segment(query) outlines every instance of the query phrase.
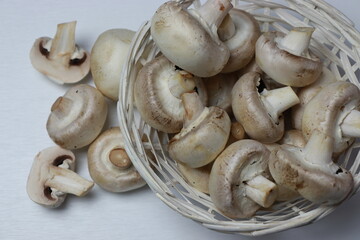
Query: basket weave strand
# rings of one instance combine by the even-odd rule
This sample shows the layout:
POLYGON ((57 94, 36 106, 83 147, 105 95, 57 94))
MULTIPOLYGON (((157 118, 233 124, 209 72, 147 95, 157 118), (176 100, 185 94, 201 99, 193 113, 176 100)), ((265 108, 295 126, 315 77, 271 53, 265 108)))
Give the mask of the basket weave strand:
MULTIPOLYGON (((184 216, 194 220, 209 228, 217 231, 257 236, 272 233, 307 224, 317 221, 335 210, 336 206, 319 206, 301 198, 292 201, 276 203, 271 209, 259 211, 253 218, 236 220, 230 219, 218 212, 214 206, 209 196, 196 190, 185 181, 178 170, 175 162, 168 155, 166 149, 169 138, 166 134, 156 131, 141 120, 134 105, 133 88, 138 70, 147 62, 154 58, 159 51, 151 39, 150 30, 150 23, 146 22, 140 28, 135 36, 128 54, 127 61, 123 68, 120 84, 118 108, 118 115, 120 127, 124 135, 126 151, 136 167, 156 196, 171 208, 184 216), (145 144, 141 141, 145 135, 148 140, 145 144)), ((291 0, 283 1, 237 0, 232 2, 236 8, 240 8, 253 14, 260 24, 262 31, 276 30, 286 33, 293 27, 304 26, 311 26, 316 28, 311 43, 311 50, 324 60, 324 65, 330 69, 339 81, 349 81, 360 87, 358 79, 360 72, 360 35, 350 20, 340 12, 322 0, 291 0)), ((359 172, 360 168, 359 143, 355 143, 344 155, 341 165, 353 174, 355 185, 350 197, 359 190, 360 178, 359 172)), ((197 8, 201 5, 200 1, 194 1, 192 7, 197 8)))

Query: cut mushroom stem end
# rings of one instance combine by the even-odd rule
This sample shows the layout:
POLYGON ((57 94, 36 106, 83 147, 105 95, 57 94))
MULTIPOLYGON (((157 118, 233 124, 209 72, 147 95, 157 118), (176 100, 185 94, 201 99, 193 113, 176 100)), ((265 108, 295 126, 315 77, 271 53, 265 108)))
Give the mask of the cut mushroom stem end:
POLYGON ((131 167, 132 165, 132 163, 128 155, 124 149, 116 148, 111 151, 109 155, 109 159, 112 164, 122 170, 125 170, 131 167))
POLYGON ((315 30, 314 28, 308 27, 296 27, 291 30, 287 35, 278 42, 278 47, 281 49, 293 54, 297 56, 301 56, 308 57, 309 55, 308 49, 312 35, 315 30))
POLYGON ((185 71, 181 70, 175 72, 174 76, 170 77, 168 82, 168 86, 171 93, 171 94, 177 98, 181 98, 181 95, 184 93, 193 91, 193 90, 196 86, 195 80, 193 75, 185 71))
POLYGON ((59 119, 65 118, 70 112, 72 108, 73 104, 73 102, 71 99, 64 97, 59 97, 53 104, 51 108, 51 112, 59 119))
POLYGON ((250 180, 245 183, 246 185, 245 190, 247 197, 248 197, 261 206, 267 208, 271 206, 275 201, 277 197, 277 185, 263 176, 259 175, 254 178, 250 180))
POLYGON ((268 91, 269 90, 263 89, 265 90, 261 93, 261 97, 263 102, 269 113, 274 120, 278 118, 280 114, 281 114, 288 109, 299 103, 300 103, 300 101, 296 94, 291 87, 287 86, 289 87, 285 87, 268 91))
POLYGON ((52 191, 73 194, 80 197, 86 195, 91 189, 94 185, 94 183, 83 178, 74 172, 68 169, 64 168, 60 166, 49 166, 49 174, 51 175, 44 185, 51 187, 52 191))
POLYGON ((343 135, 349 137, 360 137, 360 111, 356 110, 352 110, 345 118, 340 126, 343 135))
POLYGON ((228 13, 233 7, 233 6, 229 0, 209 0, 201 6, 198 11, 199 14, 206 23, 210 26, 214 26, 217 28, 219 27, 228 13))

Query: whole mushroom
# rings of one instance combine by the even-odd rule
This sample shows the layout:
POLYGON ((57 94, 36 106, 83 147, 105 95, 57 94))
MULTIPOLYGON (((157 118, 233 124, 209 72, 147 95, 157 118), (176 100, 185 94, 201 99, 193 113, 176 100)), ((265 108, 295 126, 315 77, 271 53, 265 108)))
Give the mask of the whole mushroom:
POLYGON ((89 85, 83 84, 79 84, 69 89, 64 96, 58 98, 51 107, 51 111, 46 124, 47 131, 51 139, 58 145, 67 149, 79 149, 91 143, 100 133, 106 120, 108 108, 104 97, 97 89, 89 85))
POLYGON ((188 72, 200 77, 209 77, 218 74, 224 67, 228 61, 230 54, 228 47, 219 39, 217 30, 220 25, 232 6, 229 0, 209 0, 197 10, 187 10, 188 2, 169 1, 160 6, 152 18, 151 23, 151 35, 154 41, 161 51, 171 62, 188 72))
POLYGON ((113 192, 124 192, 136 189, 146 185, 146 183, 135 168, 132 163, 124 148, 124 141, 121 133, 119 127, 115 127, 107 130, 100 135, 90 146, 88 150, 88 166, 91 178, 93 179, 96 184, 108 191, 113 192))
POLYGON ((295 27, 286 35, 279 32, 267 32, 261 35, 256 44, 256 62, 265 73, 271 78, 281 84, 294 87, 303 87, 309 85, 318 79, 322 71, 322 63, 319 58, 312 53, 309 49, 309 45, 314 28, 305 27, 295 27))
POLYGON ((231 95, 232 95, 232 105, 233 113, 237 121, 241 123, 244 128, 247 135, 253 139, 265 143, 274 143, 282 138, 284 131, 284 120, 281 114, 287 109, 299 103, 299 100, 295 93, 291 87, 285 87, 268 91, 265 89, 259 94, 257 87, 259 84, 261 78, 259 73, 255 72, 251 72, 242 76, 233 87, 231 95))
POLYGON ((168 149, 170 157, 177 161, 187 165, 192 168, 196 168, 204 166, 212 162, 225 147, 230 133, 231 121, 227 113, 223 109, 216 107, 205 107, 201 102, 197 92, 191 93, 183 93, 182 98, 186 114, 185 117, 184 125, 180 132, 173 137, 169 142, 168 149))
POLYGON ((90 54, 75 44, 75 35, 76 21, 58 24, 56 33, 54 38, 45 37, 37 38, 30 52, 30 59, 34 68, 59 84, 70 83, 75 83, 81 80, 89 73, 90 67, 90 54))
POLYGON ((254 215, 261 207, 268 208, 273 204, 277 196, 277 188, 276 184, 272 182, 268 167, 268 161, 270 153, 264 145, 254 140, 240 140, 227 147, 216 159, 210 174, 209 187, 210 196, 216 208, 225 215, 232 218, 248 218, 254 215))
POLYGON ((68 193, 78 196, 84 196, 90 191, 94 184, 94 183, 87 180, 75 173, 75 156, 70 150, 63 149, 58 146, 54 146, 45 149, 38 153, 35 158, 30 171, 27 182, 27 192, 31 200, 43 206, 53 208, 59 207, 63 203, 68 193))

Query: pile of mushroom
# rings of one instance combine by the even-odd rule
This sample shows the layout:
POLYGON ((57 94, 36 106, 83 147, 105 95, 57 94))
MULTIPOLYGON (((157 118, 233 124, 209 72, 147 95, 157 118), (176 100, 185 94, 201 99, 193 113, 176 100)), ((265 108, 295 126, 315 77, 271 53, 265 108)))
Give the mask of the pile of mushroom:
MULTIPOLYGON (((190 1, 169 1, 160 6, 151 19, 151 37, 160 51, 155 58, 137 66, 138 71, 134 85, 134 104, 143 121, 156 130, 169 134, 170 140, 167 145, 168 154, 177 164, 179 173, 195 190, 209 195, 215 207, 224 215, 231 218, 250 218, 260 209, 269 209, 275 202, 291 200, 302 197, 316 204, 332 205, 339 204, 351 195, 354 183, 351 172, 338 165, 338 157, 346 151, 360 134, 360 91, 354 84, 337 80, 321 59, 310 50, 312 35, 316 29, 309 27, 293 27, 288 33, 272 32, 261 33, 259 24, 251 14, 233 7, 230 0, 209 0, 197 9, 190 8, 190 1)), ((119 128, 112 128, 102 133, 105 124, 108 108, 105 96, 112 100, 118 100, 119 75, 134 32, 123 29, 112 29, 101 34, 92 49, 91 64, 88 63, 90 55, 74 44, 75 23, 59 24, 55 39, 41 38, 36 41, 30 55, 35 68, 59 82, 76 82, 87 74, 86 66, 90 65, 96 88, 83 84, 71 87, 63 97, 58 98, 52 106, 47 125, 48 134, 58 146, 37 155, 28 180, 28 192, 31 199, 43 205, 55 207, 61 204, 67 192, 82 196, 90 190, 92 184, 65 169, 73 170, 75 157, 68 149, 76 149, 88 146, 88 168, 93 181, 107 191, 122 192, 138 188, 145 184, 126 153, 119 128), (75 71, 75 66, 84 66, 73 78, 66 70, 75 71), (45 71, 40 68, 48 66, 53 71, 45 71), (74 182, 71 187, 67 186, 68 181, 74 182), (59 156, 50 152, 57 150, 59 156)))

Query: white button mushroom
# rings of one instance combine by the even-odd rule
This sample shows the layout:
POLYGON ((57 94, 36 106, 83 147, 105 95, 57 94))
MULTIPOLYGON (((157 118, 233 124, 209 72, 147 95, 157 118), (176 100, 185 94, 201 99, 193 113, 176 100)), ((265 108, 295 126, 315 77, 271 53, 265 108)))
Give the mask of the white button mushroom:
POLYGON ((202 100, 205 105, 207 100, 207 95, 201 79, 181 69, 176 66, 163 56, 161 56, 147 63, 140 71, 137 76, 134 87, 134 95, 136 106, 143 120, 152 127, 158 130, 168 133, 176 133, 180 131, 183 125, 184 114, 185 112, 181 100, 181 94, 188 92, 192 92, 196 88, 199 93, 203 96, 202 100))
POLYGON ((303 114, 302 125, 302 130, 305 138, 309 139, 311 135, 316 129, 330 136, 334 137, 335 141, 334 142, 333 151, 335 155, 339 155, 344 151, 352 144, 356 137, 360 137, 360 92, 357 86, 348 82, 339 81, 324 87, 306 106, 303 114))
POLYGON ((212 162, 202 167, 196 168, 192 168, 184 164, 178 163, 178 168, 183 177, 187 181, 189 185, 193 187, 199 191, 205 193, 209 194, 209 187, 208 189, 209 183, 209 179, 212 166, 212 162))
POLYGON ((118 126, 107 130, 100 135, 90 146, 88 150, 88 166, 91 178, 93 179, 96 184, 108 191, 113 192, 123 192, 136 189, 146 185, 146 183, 135 168, 132 163, 124 148, 124 142, 123 137, 118 126))
POLYGON ((36 40, 30 52, 30 59, 34 68, 59 84, 68 83, 75 83, 83 79, 88 73, 90 69, 90 56, 86 51, 75 44, 75 31, 76 23, 74 20, 73 22, 58 24, 55 37, 52 39, 48 37, 42 37, 36 40))
POLYGON ((136 32, 130 30, 124 29, 111 29, 102 33, 97 39, 92 49, 91 54, 90 69, 96 86, 98 90, 111 99, 117 102, 119 93, 119 81, 121 73, 122 67, 126 58, 132 39, 136 32))
POLYGON ((180 133, 174 136, 169 142, 168 150, 171 158, 188 166, 194 168, 202 167, 213 161, 217 156, 225 147, 230 133, 231 121, 227 113, 223 109, 216 107, 204 107, 199 98, 198 94, 194 92, 195 93, 185 93, 182 95, 182 99, 186 113, 184 125, 180 133))
POLYGON ((209 187, 210 196, 216 208, 225 215, 232 218, 247 218, 252 216, 262 207, 269 208, 274 202, 277 195, 277 186, 272 182, 268 167, 268 161, 270 153, 261 143, 253 140, 241 140, 232 144, 221 153, 214 162, 212 170, 210 174, 209 187))
POLYGON ((100 133, 107 117, 107 104, 102 94, 95 88, 89 85, 83 84, 79 84, 69 89, 64 96, 58 98, 52 106, 50 115, 49 116, 46 127, 50 138, 58 145, 67 149, 77 149, 85 146, 91 143, 100 133))
POLYGON ((30 172, 28 177, 27 186, 27 192, 31 200, 43 206, 54 208, 60 206, 66 198, 67 193, 73 194, 77 196, 83 196, 87 194, 93 186, 93 183, 81 177, 74 172, 75 168, 75 156, 70 150, 63 149, 58 146, 54 146, 45 149, 38 153, 35 158, 30 172))
POLYGON ((172 62, 183 69, 199 77, 208 77, 213 76, 220 72, 228 61, 230 54, 229 50, 224 43, 219 40, 217 30, 224 18, 232 7, 230 0, 209 0, 197 10, 187 10, 185 5, 188 2, 183 3, 175 1, 169 1, 160 6, 154 15, 151 21, 151 34, 154 41, 164 55, 172 62))
POLYGON ((334 205, 339 203, 347 197, 352 190, 354 182, 351 173, 335 164, 332 160, 332 151, 334 143, 333 138, 317 130, 314 130, 308 142, 304 148, 301 148, 289 145, 283 145, 272 151, 270 156, 269 165, 270 172, 276 183, 297 192, 305 198, 312 202, 319 204, 334 205))
POLYGON ((285 87, 268 91, 265 89, 259 94, 257 87, 260 81, 260 74, 255 72, 251 72, 242 76, 237 82, 233 88, 232 93, 232 108, 236 120, 242 124, 246 132, 251 138, 264 143, 272 143, 281 139, 284 132, 284 120, 281 115, 285 110, 299 103, 299 99, 294 92, 291 87, 285 87))
POLYGON ((256 44, 256 60, 261 69, 274 80, 284 85, 295 87, 303 87, 309 85, 318 79, 322 70, 322 64, 319 58, 314 55, 308 48, 311 37, 314 30, 313 28, 298 27, 293 29, 286 35, 279 32, 267 32, 260 36, 256 44))

